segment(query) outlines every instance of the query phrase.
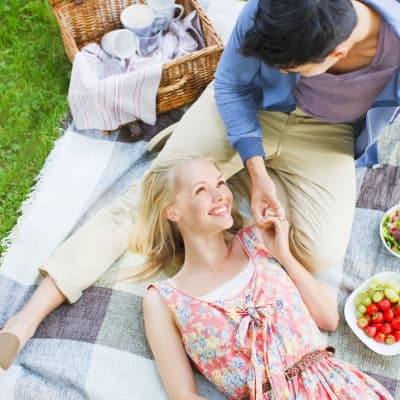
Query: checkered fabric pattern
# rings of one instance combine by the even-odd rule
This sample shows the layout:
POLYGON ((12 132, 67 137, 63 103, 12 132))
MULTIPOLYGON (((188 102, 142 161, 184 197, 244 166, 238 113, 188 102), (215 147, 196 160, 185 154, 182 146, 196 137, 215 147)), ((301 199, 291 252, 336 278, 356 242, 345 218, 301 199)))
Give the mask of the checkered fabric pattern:
MULTIPOLYGON (((19 355, 14 365, 0 381, 0 400, 81 400, 85 399, 108 400, 142 400, 167 398, 157 373, 153 358, 145 338, 141 306, 145 284, 138 285, 120 278, 127 273, 125 267, 132 267, 140 262, 137 256, 126 252, 94 286, 86 291, 80 301, 73 305, 63 305, 53 313, 41 324, 34 337, 19 355)), ((350 362, 385 385, 396 398, 400 398, 400 356, 384 357, 374 353, 358 340, 344 321, 343 306, 347 297, 363 280, 380 271, 400 271, 400 261, 388 253, 379 240, 379 224, 385 210, 400 201, 400 122, 388 127, 380 142, 380 155, 383 166, 377 169, 357 169, 358 199, 352 234, 345 261, 343 276, 339 291, 341 321, 338 331, 329 335, 329 343, 337 347, 337 357, 350 362)), ((74 229, 81 225, 90 215, 127 188, 131 179, 144 172, 150 163, 145 147, 145 142, 122 132, 116 136, 112 154, 101 178, 102 190, 93 190, 74 229)), ((0 325, 26 302, 37 284, 36 265, 32 265, 30 254, 22 254, 26 271, 19 272, 21 279, 0 273, 0 325), (25 280, 24 273, 33 277, 25 280)), ((224 399, 204 378, 197 376, 200 393, 210 400, 224 399)), ((137 125, 138 130, 143 128, 147 140, 155 132, 148 127, 137 125)), ((115 139, 98 136, 93 139, 111 142, 115 139)), ((181 115, 174 115, 174 121, 181 115)), ((164 121, 167 125, 173 121, 164 121)))
POLYGON ((388 252, 384 247, 380 239, 379 230, 380 223, 385 211, 395 205, 400 203, 400 119, 392 124, 379 137, 379 156, 382 167, 373 169, 357 168, 357 202, 350 243, 348 247, 344 265, 344 271, 339 292, 339 298, 341 322, 338 330, 330 335, 330 343, 337 348, 337 357, 350 362, 383 384, 393 395, 395 399, 400 399, 400 355, 391 357, 379 355, 366 347, 353 333, 345 321, 343 313, 343 308, 348 295, 366 279, 380 272, 389 271, 400 272, 400 260, 388 252))

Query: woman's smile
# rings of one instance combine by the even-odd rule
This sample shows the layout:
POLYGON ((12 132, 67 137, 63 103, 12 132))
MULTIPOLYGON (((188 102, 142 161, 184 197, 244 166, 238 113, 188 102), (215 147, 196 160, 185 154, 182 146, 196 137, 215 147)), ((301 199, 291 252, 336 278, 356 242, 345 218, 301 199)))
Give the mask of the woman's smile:
POLYGON ((219 206, 212 209, 208 214, 214 216, 224 216, 228 214, 229 213, 230 215, 230 207, 227 206, 229 205, 225 205, 223 206, 219 206))

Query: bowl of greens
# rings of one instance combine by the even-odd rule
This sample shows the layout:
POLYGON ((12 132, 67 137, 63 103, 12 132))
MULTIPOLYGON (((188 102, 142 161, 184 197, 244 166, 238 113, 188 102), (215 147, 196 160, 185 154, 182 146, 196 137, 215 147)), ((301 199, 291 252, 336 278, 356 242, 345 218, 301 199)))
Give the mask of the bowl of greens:
POLYGON ((381 223, 380 230, 380 235, 383 243, 390 253, 400 258, 400 203, 387 211, 384 216, 381 223))

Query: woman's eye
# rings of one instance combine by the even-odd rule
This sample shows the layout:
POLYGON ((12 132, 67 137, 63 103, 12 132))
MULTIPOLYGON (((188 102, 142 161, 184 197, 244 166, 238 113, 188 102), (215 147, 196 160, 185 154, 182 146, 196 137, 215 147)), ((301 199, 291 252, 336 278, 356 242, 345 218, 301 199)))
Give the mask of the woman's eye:
POLYGON ((199 187, 195 192, 195 194, 198 194, 204 191, 205 191, 205 187, 199 187))
POLYGON ((219 181, 217 186, 219 187, 227 185, 225 184, 227 183, 223 180, 219 181))

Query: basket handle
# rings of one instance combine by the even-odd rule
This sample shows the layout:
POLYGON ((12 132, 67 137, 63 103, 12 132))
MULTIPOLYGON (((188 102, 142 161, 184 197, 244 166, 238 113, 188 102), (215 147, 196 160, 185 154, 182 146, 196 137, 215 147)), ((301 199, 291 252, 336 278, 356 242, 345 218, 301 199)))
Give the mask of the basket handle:
POLYGON ((170 85, 163 87, 159 88, 158 93, 158 95, 161 95, 169 92, 174 91, 180 88, 187 82, 189 77, 186 75, 185 75, 176 82, 170 85))

